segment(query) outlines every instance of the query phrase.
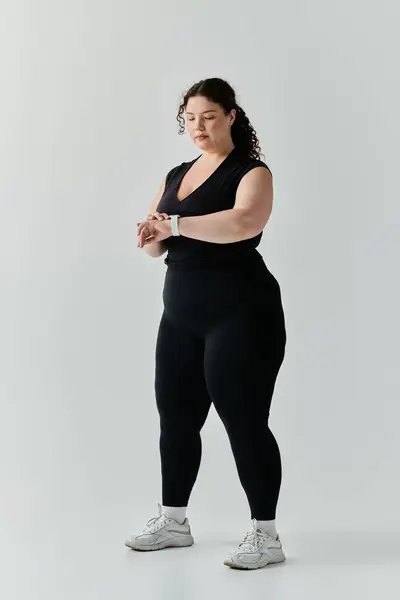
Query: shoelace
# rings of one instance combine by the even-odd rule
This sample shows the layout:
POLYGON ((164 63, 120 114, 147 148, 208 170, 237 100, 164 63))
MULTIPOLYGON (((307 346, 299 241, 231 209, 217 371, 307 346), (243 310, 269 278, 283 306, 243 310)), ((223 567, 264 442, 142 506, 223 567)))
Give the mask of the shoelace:
POLYGON ((254 552, 258 551, 267 539, 269 537, 267 533, 262 531, 261 529, 257 529, 256 521, 257 520, 253 519, 252 524, 252 530, 245 535, 244 539, 234 550, 234 552, 243 551, 247 551, 254 552))
POLYGON ((151 518, 146 524, 142 531, 142 534, 147 533, 153 533, 162 527, 168 521, 168 517, 166 515, 162 514, 157 517, 151 518))

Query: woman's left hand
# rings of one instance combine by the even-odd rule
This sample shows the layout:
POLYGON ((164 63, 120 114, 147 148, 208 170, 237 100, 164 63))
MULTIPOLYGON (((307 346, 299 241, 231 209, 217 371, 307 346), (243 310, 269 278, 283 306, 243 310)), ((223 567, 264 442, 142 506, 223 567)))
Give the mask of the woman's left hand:
POLYGON ((164 240, 171 236, 172 236, 172 228, 170 219, 160 220, 155 219, 153 220, 148 220, 137 223, 137 229, 138 247, 141 248, 146 245, 155 242, 159 242, 164 240))

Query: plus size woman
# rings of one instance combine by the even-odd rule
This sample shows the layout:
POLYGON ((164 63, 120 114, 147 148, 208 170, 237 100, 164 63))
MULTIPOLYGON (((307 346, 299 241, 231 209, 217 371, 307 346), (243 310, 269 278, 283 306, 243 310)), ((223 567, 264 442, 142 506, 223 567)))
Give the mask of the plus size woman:
POLYGON ((252 526, 238 545, 224 560, 224 564, 232 568, 253 569, 286 560, 275 522, 282 472, 280 450, 268 422, 274 387, 285 353, 286 340, 285 319, 278 281, 267 267, 257 248, 272 210, 273 190, 272 175, 267 165, 261 160, 257 137, 231 86, 221 78, 211 78, 195 83, 185 94, 177 116, 182 132, 185 115, 188 132, 201 155, 173 167, 162 182, 146 220, 137 225, 138 247, 154 258, 165 254, 166 270, 163 291, 163 309, 158 330, 155 358, 155 393, 160 422, 160 448, 162 483, 162 498, 158 505, 158 514, 148 521, 142 531, 126 541, 127 546, 135 550, 160 550, 170 546, 186 547, 194 543, 186 511, 200 465, 202 449, 201 432, 212 402, 226 430, 240 481, 248 502, 252 526))

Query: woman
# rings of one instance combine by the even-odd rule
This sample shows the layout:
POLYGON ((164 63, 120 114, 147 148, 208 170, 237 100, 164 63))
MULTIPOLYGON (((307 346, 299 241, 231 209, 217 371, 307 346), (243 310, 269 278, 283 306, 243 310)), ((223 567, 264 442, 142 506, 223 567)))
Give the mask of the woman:
POLYGON ((199 470, 202 447, 200 434, 212 402, 227 431, 239 477, 250 506, 252 529, 223 563, 231 567, 247 569, 259 568, 273 562, 283 562, 285 558, 275 524, 275 514, 281 482, 281 460, 278 445, 268 425, 269 411, 276 379, 285 354, 286 336, 284 315, 279 285, 256 249, 272 210, 272 175, 266 164, 260 160, 258 140, 243 109, 237 104, 234 89, 224 80, 212 77, 193 85, 184 96, 177 118, 183 133, 182 116, 185 111, 189 135, 203 154, 191 161, 182 163, 169 171, 155 198, 146 221, 137 224, 138 246, 155 258, 169 251, 164 261, 167 266, 163 292, 164 309, 159 327, 156 350, 155 385, 156 401, 160 419, 160 443, 162 482, 162 504, 158 503, 158 516, 150 519, 140 534, 127 539, 126 546, 136 550, 157 550, 172 546, 188 546, 194 543, 186 513, 189 498, 199 470))

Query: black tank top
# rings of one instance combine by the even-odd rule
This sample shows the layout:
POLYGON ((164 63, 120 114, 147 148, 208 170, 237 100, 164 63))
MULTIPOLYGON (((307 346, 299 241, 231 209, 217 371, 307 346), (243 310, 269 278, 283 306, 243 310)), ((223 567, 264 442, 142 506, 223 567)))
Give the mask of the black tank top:
MULTIPOLYGON (((244 156, 235 147, 210 176, 196 189, 181 202, 177 197, 177 190, 185 174, 201 155, 189 162, 184 162, 170 170, 166 177, 165 189, 156 210, 170 214, 178 214, 183 217, 188 216, 199 216, 230 209, 234 207, 236 191, 242 177, 253 168, 262 166, 270 170, 266 163, 260 160, 244 156)), ((248 239, 230 243, 213 243, 186 237, 182 235, 170 237, 163 241, 168 251, 164 263, 170 266, 187 267, 199 265, 210 266, 237 264, 255 257, 262 258, 256 249, 262 237, 262 232, 256 236, 248 239)))

